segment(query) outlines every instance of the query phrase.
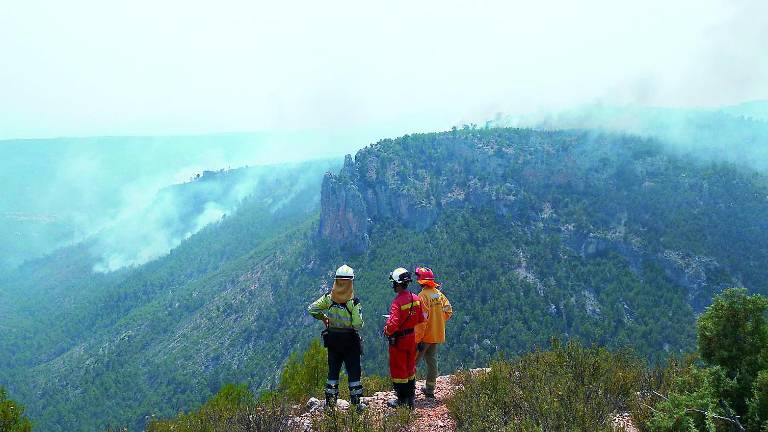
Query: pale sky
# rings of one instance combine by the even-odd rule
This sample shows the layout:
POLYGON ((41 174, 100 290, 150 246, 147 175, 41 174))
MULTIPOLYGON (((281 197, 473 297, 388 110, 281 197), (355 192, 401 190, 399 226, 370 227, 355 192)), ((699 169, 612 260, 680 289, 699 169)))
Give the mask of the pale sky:
POLYGON ((446 129, 459 123, 488 119, 498 112, 520 113, 596 102, 672 106, 714 106, 768 98, 768 0, 502 1, 340 1, 170 0, 0 0, 0 139, 63 136, 183 134, 247 131, 321 131, 359 130, 387 134, 446 129))

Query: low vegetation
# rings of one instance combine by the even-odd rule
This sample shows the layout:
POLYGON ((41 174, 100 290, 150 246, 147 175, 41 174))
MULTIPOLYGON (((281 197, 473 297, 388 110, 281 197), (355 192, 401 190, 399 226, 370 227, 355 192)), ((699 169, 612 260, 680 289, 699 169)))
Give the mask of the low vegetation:
POLYGON ((230 385, 225 386, 211 399, 195 412, 180 415, 173 419, 151 421, 147 428, 147 432, 227 432, 268 431, 279 432, 291 430, 288 420, 288 408, 282 401, 274 399, 257 401, 253 394, 245 385, 230 385))
POLYGON ((366 411, 359 413, 354 410, 347 412, 332 411, 325 413, 321 416, 315 418, 312 424, 312 430, 319 432, 390 432, 401 431, 411 420, 413 414, 404 408, 401 408, 390 413, 378 413, 370 411, 366 411))
POLYGON ((469 431, 492 431, 510 430, 533 431, 613 431, 611 420, 614 413, 627 410, 634 396, 641 388, 644 381, 644 368, 642 362, 629 352, 623 351, 613 353, 604 348, 583 346, 577 342, 570 342, 561 346, 556 340, 551 350, 537 350, 515 361, 499 360, 492 363, 489 373, 461 373, 459 380, 462 387, 448 404, 455 418, 459 429, 469 431))
POLYGON ((648 431, 700 431, 705 432, 736 431, 759 432, 768 431, 768 325, 765 320, 768 309, 768 298, 761 295, 748 295, 745 289, 728 289, 714 299, 713 303, 698 319, 698 340, 700 360, 683 362, 668 368, 665 374, 663 388, 643 392, 636 416, 644 420, 643 425, 648 431))
POLYGON ((556 342, 550 351, 537 350, 514 361, 500 360, 493 362, 488 373, 460 373, 461 389, 449 403, 459 429, 469 431, 502 430, 543 431, 550 430, 589 431, 611 431, 616 414, 630 412, 639 430, 654 432, 724 432, 729 431, 768 432, 768 325, 766 321, 768 298, 760 295, 748 295, 745 289, 728 289, 718 296, 697 321, 699 353, 683 358, 672 358, 665 367, 652 369, 628 351, 610 351, 600 347, 585 347, 575 341, 562 346, 556 342))
POLYGON ((32 425, 29 419, 24 414, 25 409, 23 406, 8 398, 6 390, 2 387, 0 387, 0 432, 30 432, 32 429, 32 425))
MULTIPOLYGON (((150 421, 147 432, 228 432, 263 431, 278 432, 295 430, 296 426, 290 419, 299 414, 304 404, 312 397, 322 398, 327 374, 327 353, 318 340, 313 340, 305 351, 292 353, 282 372, 280 382, 276 390, 265 392, 257 397, 244 385, 226 385, 210 400, 199 409, 189 413, 183 413, 172 419, 150 421)), ((410 421, 408 410, 401 410, 385 416, 370 411, 359 413, 353 409, 346 412, 338 410, 326 412, 312 419, 312 429, 321 432, 350 432, 397 431, 410 421)), ((391 384, 385 377, 363 377, 364 387, 367 395, 390 388, 391 384)), ((348 398, 347 376, 342 375, 340 398, 348 398)))

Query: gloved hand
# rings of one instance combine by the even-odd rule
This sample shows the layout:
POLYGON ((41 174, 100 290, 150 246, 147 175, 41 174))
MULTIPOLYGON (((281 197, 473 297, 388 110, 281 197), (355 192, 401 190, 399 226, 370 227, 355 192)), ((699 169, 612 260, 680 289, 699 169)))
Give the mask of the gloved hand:
POLYGON ((326 328, 328 328, 330 324, 330 319, 326 316, 325 315, 322 319, 322 321, 324 324, 326 328))
POLYGON ((423 352, 426 348, 426 343, 424 342, 419 342, 417 345, 417 351, 419 352, 423 352))

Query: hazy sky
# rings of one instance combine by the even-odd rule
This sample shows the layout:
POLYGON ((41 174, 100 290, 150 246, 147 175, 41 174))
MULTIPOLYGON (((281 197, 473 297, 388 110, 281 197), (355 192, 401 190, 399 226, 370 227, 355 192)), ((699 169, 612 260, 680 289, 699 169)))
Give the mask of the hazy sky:
POLYGON ((360 130, 389 135, 414 130, 444 129, 468 121, 480 121, 500 111, 513 113, 592 102, 693 106, 728 104, 768 97, 768 0, 502 1, 338 1, 172 0, 25 0, 0 2, 0 138, 142 134, 175 134, 267 130, 360 130))

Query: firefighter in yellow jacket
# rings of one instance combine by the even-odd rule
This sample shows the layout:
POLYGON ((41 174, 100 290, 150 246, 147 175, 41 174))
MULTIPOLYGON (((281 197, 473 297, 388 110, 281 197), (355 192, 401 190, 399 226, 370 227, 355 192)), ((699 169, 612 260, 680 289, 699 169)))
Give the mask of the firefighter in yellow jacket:
POLYGON ((350 402, 360 410, 366 406, 360 401, 364 390, 361 381, 361 370, 362 340, 359 333, 363 326, 362 309, 360 302, 354 294, 353 284, 354 272, 352 268, 343 264, 336 272, 332 290, 320 297, 308 307, 309 314, 324 323, 326 330, 322 332, 324 346, 328 349, 328 374, 325 390, 326 406, 330 408, 335 407, 339 391, 338 386, 341 367, 344 363, 349 381, 350 402))
POLYGON ((421 287, 419 296, 428 320, 415 328, 417 347, 416 365, 424 357, 427 367, 426 385, 421 390, 425 397, 434 398, 434 393, 438 371, 438 360, 437 351, 438 345, 445 342, 445 325, 452 315, 452 307, 447 297, 438 289, 440 285, 435 280, 433 271, 426 267, 417 267, 414 272, 421 287))

